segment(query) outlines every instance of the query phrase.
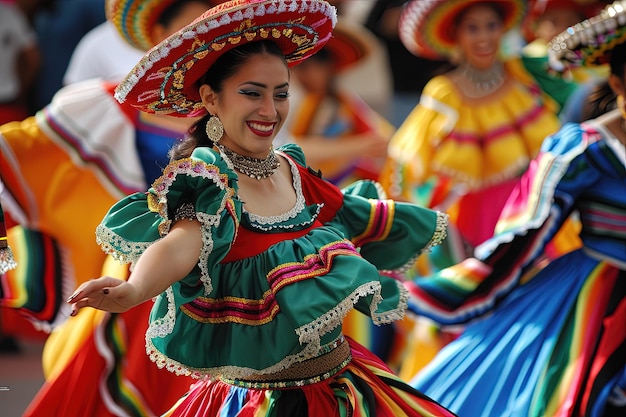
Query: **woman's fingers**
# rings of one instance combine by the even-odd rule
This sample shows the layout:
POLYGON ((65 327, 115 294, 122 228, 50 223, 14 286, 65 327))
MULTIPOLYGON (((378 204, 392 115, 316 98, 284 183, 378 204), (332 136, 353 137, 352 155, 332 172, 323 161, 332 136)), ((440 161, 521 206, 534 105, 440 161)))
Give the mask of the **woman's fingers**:
POLYGON ((80 298, 76 297, 73 302, 71 306, 71 311, 70 315, 72 316, 76 315, 79 310, 84 307, 91 307, 98 308, 102 303, 102 296, 98 298, 92 297, 86 297, 80 298))
POLYGON ((117 287, 124 283, 124 281, 109 277, 103 277, 91 280, 80 285, 77 290, 65 301, 71 305, 71 316, 77 315, 78 310, 84 307, 89 307, 114 312, 120 312, 125 311, 128 307, 122 306, 118 297, 124 297, 124 291, 119 292, 117 287))
POLYGON ((72 303, 80 294, 80 290, 76 290, 66 301, 68 303, 72 303))
POLYGON ((80 285, 77 289, 66 301, 69 303, 74 303, 76 300, 86 296, 91 296, 91 294, 96 294, 100 293, 107 294, 109 293, 109 287, 114 287, 124 282, 124 281, 109 277, 102 277, 90 280, 80 285))

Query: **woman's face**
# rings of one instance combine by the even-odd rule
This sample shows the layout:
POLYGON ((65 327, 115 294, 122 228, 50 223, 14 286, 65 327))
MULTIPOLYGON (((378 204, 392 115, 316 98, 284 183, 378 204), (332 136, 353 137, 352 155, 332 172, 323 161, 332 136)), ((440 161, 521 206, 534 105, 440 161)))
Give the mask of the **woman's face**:
POLYGON ((225 146, 240 154, 258 158, 266 158, 273 140, 286 119, 289 108, 289 70, 283 59, 274 55, 258 54, 248 58, 236 74, 224 81, 221 92, 217 94, 207 85, 200 86, 200 92, 205 106, 210 113, 219 117, 224 127, 224 135, 220 141, 225 146))
POLYGON ((461 19, 457 28, 456 34, 457 44, 463 57, 467 63, 476 68, 481 69, 489 69, 496 59, 499 51, 501 39, 503 35, 503 23, 499 15, 490 6, 481 4, 473 6, 467 10, 461 19))

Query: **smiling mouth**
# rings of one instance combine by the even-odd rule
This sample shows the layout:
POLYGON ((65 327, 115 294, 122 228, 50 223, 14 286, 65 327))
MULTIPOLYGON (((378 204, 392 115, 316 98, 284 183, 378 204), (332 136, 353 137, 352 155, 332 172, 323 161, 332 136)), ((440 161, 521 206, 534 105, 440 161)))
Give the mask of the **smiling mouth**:
POLYGON ((247 122, 248 127, 256 134, 262 136, 269 136, 273 133, 274 129, 275 123, 269 123, 251 122, 247 122))

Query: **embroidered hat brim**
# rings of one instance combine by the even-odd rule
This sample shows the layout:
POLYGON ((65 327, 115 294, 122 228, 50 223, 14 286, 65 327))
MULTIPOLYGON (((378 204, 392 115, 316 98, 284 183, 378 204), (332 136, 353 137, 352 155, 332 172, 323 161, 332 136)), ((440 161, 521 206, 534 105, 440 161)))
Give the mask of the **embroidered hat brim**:
MULTIPOLYGON (((456 46, 455 37, 455 20, 460 13, 467 8, 478 3, 485 3, 484 0, 414 0, 406 3, 402 12, 399 23, 399 36, 404 46, 414 55, 434 59, 447 58, 452 54, 456 46)), ((494 3, 503 8, 504 16, 503 29, 507 31, 520 24, 526 12, 526 0, 500 0, 494 3)))
POLYGON ((198 92, 198 81, 222 54, 245 43, 266 40, 274 42, 282 51, 289 66, 295 65, 320 50, 330 38, 337 19, 335 8, 324 0, 233 0, 221 4, 209 10, 185 27, 148 51, 141 60, 116 88, 115 96, 118 101, 127 103, 145 112, 164 114, 180 117, 195 117, 206 113, 198 92))
POLYGON ((569 28, 554 38, 548 45, 548 53, 550 65, 555 71, 562 71, 582 66, 599 66, 609 63, 611 53, 616 46, 626 42, 626 0, 620 0, 607 5, 600 13, 569 28))

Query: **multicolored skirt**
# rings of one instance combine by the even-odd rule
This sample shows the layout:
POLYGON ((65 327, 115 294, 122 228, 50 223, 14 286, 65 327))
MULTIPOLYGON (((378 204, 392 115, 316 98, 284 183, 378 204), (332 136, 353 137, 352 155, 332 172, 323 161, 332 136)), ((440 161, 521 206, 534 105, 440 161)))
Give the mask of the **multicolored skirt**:
POLYGON ((400 380, 382 361, 362 346, 350 338, 346 338, 352 359, 346 366, 333 376, 318 382, 299 387, 266 389, 245 387, 220 381, 199 381, 163 416, 226 417, 244 417, 319 416, 329 417, 336 416, 373 416, 382 417, 425 416, 438 417, 455 416, 451 412, 400 380))
POLYGON ((462 416, 480 417, 507 416, 534 417, 592 417, 626 415, 626 319, 626 270, 608 262, 595 259, 579 249, 553 261, 504 299, 491 315, 467 326, 459 338, 449 344, 411 381, 411 385, 462 416))

